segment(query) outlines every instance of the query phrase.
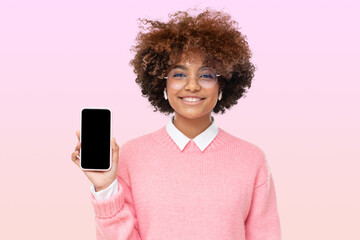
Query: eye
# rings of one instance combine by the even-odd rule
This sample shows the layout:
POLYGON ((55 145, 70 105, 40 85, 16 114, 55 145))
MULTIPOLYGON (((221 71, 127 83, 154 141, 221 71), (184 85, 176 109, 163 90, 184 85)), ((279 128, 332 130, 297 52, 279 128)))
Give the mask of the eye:
POLYGON ((210 72, 205 72, 200 75, 200 79, 208 80, 212 80, 216 78, 216 75, 214 73, 210 72))
POLYGON ((186 75, 182 73, 175 73, 171 76, 174 77, 181 78, 182 77, 186 77, 186 75))
POLYGON ((213 78, 214 77, 210 74, 204 74, 199 77, 209 78, 213 78))

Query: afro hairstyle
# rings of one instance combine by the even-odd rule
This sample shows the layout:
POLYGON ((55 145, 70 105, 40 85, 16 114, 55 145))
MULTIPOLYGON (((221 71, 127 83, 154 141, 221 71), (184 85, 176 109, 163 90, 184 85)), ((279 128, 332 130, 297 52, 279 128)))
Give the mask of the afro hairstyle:
POLYGON ((155 108, 154 113, 158 110, 166 115, 175 112, 169 103, 164 97, 163 92, 166 87, 166 76, 173 66, 180 61, 182 55, 193 50, 200 51, 205 56, 204 63, 207 66, 211 66, 220 76, 218 77, 219 85, 219 90, 222 91, 222 99, 213 107, 213 112, 222 114, 228 109, 237 104, 237 100, 244 96, 246 92, 246 88, 250 88, 256 67, 250 61, 252 54, 244 35, 238 30, 238 23, 232 19, 230 15, 221 11, 213 10, 206 8, 204 11, 193 17, 190 13, 191 8, 186 11, 179 11, 168 15, 170 19, 166 22, 138 18, 139 26, 143 31, 139 32, 136 38, 136 44, 129 49, 136 54, 129 64, 134 67, 134 72, 136 75, 136 83, 140 85, 143 98, 147 97, 152 106, 155 108))

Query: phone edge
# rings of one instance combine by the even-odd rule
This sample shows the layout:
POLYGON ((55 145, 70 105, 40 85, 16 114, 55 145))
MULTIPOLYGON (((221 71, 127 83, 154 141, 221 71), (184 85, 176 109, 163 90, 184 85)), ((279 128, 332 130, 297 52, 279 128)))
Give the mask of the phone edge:
POLYGON ((84 171, 95 171, 104 172, 109 171, 112 167, 113 163, 112 165, 113 160, 112 157, 112 152, 111 141, 113 133, 112 126, 113 118, 112 120, 112 115, 113 115, 110 109, 109 108, 95 107, 85 107, 81 109, 80 114, 80 142, 82 142, 82 111, 85 109, 95 109, 108 110, 110 113, 110 161, 109 168, 107 169, 92 169, 82 168, 81 161, 81 146, 80 149, 80 157, 79 155, 80 161, 80 165, 79 163, 80 168, 84 171))

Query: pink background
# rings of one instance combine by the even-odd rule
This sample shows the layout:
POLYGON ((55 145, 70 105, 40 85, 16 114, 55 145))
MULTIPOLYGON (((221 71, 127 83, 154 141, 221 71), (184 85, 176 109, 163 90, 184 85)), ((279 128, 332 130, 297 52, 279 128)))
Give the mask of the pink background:
POLYGON ((90 181, 70 159, 77 142, 75 131, 80 128, 80 111, 85 106, 107 107, 113 111, 113 133, 119 145, 132 138, 157 130, 168 122, 169 117, 154 111, 147 99, 142 97, 132 69, 128 64, 133 55, 129 51, 139 30, 136 19, 146 17, 166 20, 168 13, 197 6, 202 9, 208 6, 226 11, 238 22, 253 51, 253 61, 258 67, 253 83, 246 96, 223 116, 215 115, 218 126, 239 137, 254 143, 263 149, 268 159, 275 182, 283 239, 299 240, 310 239, 360 239, 359 225, 360 205, 360 126, 360 90, 359 56, 360 52, 359 2, 355 1, 322 1, 306 0, 293 3, 284 0, 272 1, 131 1, 125 4, 119 1, 68 0, 56 1, 18 1, 2 0, 0 4, 0 124, 0 159, 1 163, 0 239, 95 239, 94 213, 89 199, 90 181))

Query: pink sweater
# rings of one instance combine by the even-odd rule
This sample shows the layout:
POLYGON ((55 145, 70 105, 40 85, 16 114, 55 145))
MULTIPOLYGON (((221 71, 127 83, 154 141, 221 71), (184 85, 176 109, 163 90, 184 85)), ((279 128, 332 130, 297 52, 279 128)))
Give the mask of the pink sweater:
POLYGON ((179 148, 168 134, 165 126, 156 131, 127 141, 120 147, 117 179, 119 183, 118 192, 108 199, 100 201, 95 199, 91 192, 90 196, 95 212, 96 231, 97 239, 108 240, 126 240, 131 239, 156 240, 281 240, 281 234, 274 182, 265 156, 262 150, 253 144, 228 133, 221 128, 215 138, 203 152, 198 147, 192 139, 181 152, 179 148))

